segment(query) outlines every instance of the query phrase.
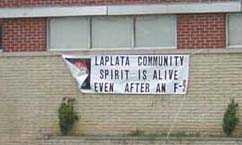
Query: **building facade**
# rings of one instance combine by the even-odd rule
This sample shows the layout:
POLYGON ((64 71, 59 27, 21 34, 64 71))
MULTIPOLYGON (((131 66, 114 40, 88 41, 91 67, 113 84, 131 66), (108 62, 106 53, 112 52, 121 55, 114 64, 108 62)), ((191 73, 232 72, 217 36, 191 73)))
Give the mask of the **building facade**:
MULTIPOLYGON (((241 140, 232 138, 221 140, 215 138, 192 140, 156 140, 150 141, 111 138, 115 135, 124 136, 139 130, 152 134, 158 133, 163 134, 175 134, 200 135, 204 137, 214 136, 219 137, 223 136, 222 123, 224 113, 228 104, 233 97, 241 107, 242 101, 242 36, 242 24, 241 1, 237 0, 0 0, 0 144, 15 145, 23 145, 106 144, 202 144, 241 144, 241 140), (92 55, 181 55, 190 55, 188 89, 185 95, 178 94, 174 95, 166 94, 144 94, 140 95, 126 94, 87 94, 81 93, 62 58, 62 54, 72 54, 85 57, 92 55), (79 137, 73 138, 57 137, 60 133, 58 122, 58 109, 64 96, 76 98, 75 108, 80 120, 76 123, 72 133, 79 137), (83 138, 78 135, 89 135, 83 138)), ((242 131, 242 125, 240 121, 233 135, 241 137, 242 131)), ((238 112, 238 116, 242 120, 242 115, 238 112)), ((242 111, 240 106, 237 112, 242 111)))

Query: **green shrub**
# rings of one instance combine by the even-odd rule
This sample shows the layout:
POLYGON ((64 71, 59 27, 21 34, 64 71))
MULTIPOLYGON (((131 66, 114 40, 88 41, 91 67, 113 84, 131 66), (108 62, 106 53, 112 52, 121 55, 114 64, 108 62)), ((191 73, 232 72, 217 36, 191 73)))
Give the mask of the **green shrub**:
POLYGON ((238 107, 238 103, 235 103, 234 99, 231 99, 231 102, 228 104, 226 112, 224 113, 223 124, 223 130, 226 136, 231 136, 235 128, 238 123, 239 119, 240 118, 236 117, 236 112, 238 107))
POLYGON ((72 129, 74 124, 78 119, 77 113, 75 112, 74 111, 74 105, 75 99, 73 98, 69 98, 65 97, 65 99, 64 97, 58 111, 59 113, 58 118, 59 116, 59 124, 60 130, 62 135, 67 135, 72 129))

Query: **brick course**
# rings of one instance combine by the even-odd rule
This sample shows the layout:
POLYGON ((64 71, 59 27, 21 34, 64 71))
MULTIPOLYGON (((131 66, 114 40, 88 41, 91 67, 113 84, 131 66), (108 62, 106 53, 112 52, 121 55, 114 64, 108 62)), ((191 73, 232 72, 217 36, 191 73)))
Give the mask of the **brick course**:
POLYGON ((5 19, 2 21, 3 29, 3 47, 4 51, 8 52, 19 51, 45 51, 47 46, 47 22, 46 18, 27 18, 23 19, 19 18, 20 19, 5 19))
POLYGON ((194 15, 196 14, 192 15, 178 15, 177 22, 177 45, 178 49, 186 48, 190 49, 195 48, 225 48, 226 46, 225 41, 226 43, 226 33, 225 26, 226 28, 225 18, 225 14, 200 14, 194 15))

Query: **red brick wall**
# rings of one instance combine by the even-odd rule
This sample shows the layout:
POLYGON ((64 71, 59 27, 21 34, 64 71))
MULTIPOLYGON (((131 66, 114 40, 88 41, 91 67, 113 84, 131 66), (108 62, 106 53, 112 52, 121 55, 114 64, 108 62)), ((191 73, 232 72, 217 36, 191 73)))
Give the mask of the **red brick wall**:
POLYGON ((220 1, 233 1, 231 0, 0 0, 0 7, 14 7, 33 6, 42 6, 49 5, 47 6, 53 5, 51 6, 57 5, 61 6, 70 5, 93 5, 112 4, 129 4, 148 3, 153 3, 172 2, 195 2, 220 1))
MULTIPOLYGON (((177 46, 179 49, 184 48, 225 48, 225 14, 203 14, 197 15, 193 15, 178 15, 177 28, 177 46)), ((46 18, 37 18, 32 19, 6 19, 2 22, 4 32, 3 37, 3 44, 4 51, 45 51, 47 46, 47 40, 46 36, 47 30, 47 22, 46 18)), ((174 2, 192 2, 215 1, 227 1, 225 0, 0 0, 0 7, 12 7, 35 6, 49 6, 53 5, 57 6, 59 5, 63 6, 68 5, 85 5, 108 4, 126 4, 149 3, 174 2)))
POLYGON ((46 18, 36 18, 30 19, 32 18, 28 19, 5 19, 2 21, 3 29, 3 47, 4 51, 8 52, 15 51, 44 51, 46 50, 47 42, 47 22, 46 18))
MULTIPOLYGON (((187 49, 200 48, 225 48, 226 46, 225 41, 226 43, 225 24, 225 14, 195 14, 191 15, 177 15, 177 48, 180 49, 189 48, 187 49)), ((47 22, 46 18, 35 18, 31 19, 6 19, 2 21, 3 25, 3 47, 4 51, 46 51, 47 43, 47 22)))
POLYGON ((186 48, 190 49, 191 48, 225 48, 226 35, 225 26, 225 14, 202 14, 194 15, 178 15, 177 20, 177 44, 178 49, 186 48))

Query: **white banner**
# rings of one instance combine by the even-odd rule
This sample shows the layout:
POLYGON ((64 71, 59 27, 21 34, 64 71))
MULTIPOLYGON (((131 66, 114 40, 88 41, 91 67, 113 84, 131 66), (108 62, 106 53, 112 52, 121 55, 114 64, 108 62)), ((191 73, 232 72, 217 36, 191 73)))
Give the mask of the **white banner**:
POLYGON ((186 94, 188 86, 189 68, 189 55, 101 55, 85 57, 78 56, 74 56, 62 55, 69 68, 72 74, 76 79, 79 85, 81 92, 86 93, 102 93, 133 94, 186 94))

